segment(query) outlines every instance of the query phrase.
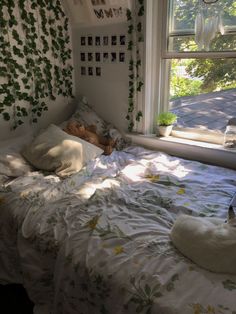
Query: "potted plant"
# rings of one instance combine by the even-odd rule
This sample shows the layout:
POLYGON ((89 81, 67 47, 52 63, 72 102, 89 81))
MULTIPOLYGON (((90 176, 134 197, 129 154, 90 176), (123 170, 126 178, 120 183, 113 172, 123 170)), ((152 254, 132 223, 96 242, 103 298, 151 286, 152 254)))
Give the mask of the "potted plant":
POLYGON ((157 123, 158 127, 157 128, 159 135, 164 136, 169 136, 171 133, 173 126, 173 125, 177 120, 177 115, 171 112, 161 112, 157 117, 157 123))

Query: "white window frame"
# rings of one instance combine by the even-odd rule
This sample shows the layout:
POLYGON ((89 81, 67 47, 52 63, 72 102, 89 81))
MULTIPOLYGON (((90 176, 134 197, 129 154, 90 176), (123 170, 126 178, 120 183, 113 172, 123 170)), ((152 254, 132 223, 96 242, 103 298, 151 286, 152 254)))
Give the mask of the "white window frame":
MULTIPOLYGON (((174 58, 232 58, 232 57, 236 58, 236 52, 167 52, 167 35, 168 37, 167 27, 168 23, 166 23, 168 16, 168 0, 146 0, 146 23, 145 36, 146 40, 145 59, 145 80, 144 103, 143 110, 144 114, 143 127, 143 134, 151 134, 156 133, 156 117, 160 112, 168 110, 169 91, 166 87, 169 80, 167 68, 168 66, 168 61, 174 58)), ((207 131, 193 130, 175 127, 172 133, 173 136, 200 141, 222 144, 223 140, 223 133, 216 131, 207 131)))

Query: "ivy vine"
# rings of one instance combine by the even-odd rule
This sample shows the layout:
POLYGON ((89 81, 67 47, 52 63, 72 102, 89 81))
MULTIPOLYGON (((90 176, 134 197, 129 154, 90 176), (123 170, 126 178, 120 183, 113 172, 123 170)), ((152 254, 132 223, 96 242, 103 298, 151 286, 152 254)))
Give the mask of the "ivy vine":
POLYGON ((137 93, 142 91, 143 83, 141 72, 142 62, 139 44, 144 41, 143 30, 143 17, 145 12, 144 5, 144 0, 137 0, 132 11, 128 8, 126 13, 128 24, 128 32, 129 38, 128 47, 128 51, 130 51, 129 72, 129 86, 128 107, 128 111, 126 117, 128 121, 128 129, 131 133, 135 125, 135 121, 139 122, 143 116, 142 111, 136 111, 135 109, 137 93))
POLYGON ((72 76, 73 68, 71 64, 71 57, 72 51, 70 48, 69 23, 68 19, 65 14, 60 0, 0 0, 0 40, 1 44, 0 63, 0 114, 5 121, 13 120, 12 127, 14 129, 25 122, 25 119, 30 117, 31 122, 36 123, 43 113, 48 110, 48 100, 56 100, 57 96, 72 97, 72 76))

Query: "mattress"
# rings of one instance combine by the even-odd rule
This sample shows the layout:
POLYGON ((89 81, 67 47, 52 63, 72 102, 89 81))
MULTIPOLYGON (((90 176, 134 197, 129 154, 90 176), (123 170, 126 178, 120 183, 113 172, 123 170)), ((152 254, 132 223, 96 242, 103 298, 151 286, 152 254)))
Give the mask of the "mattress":
POLYGON ((52 313, 57 314, 126 314, 140 313, 147 314, 197 314, 206 313, 233 314, 236 310, 236 276, 213 273, 199 267, 176 250, 169 237, 170 230, 177 216, 182 213, 197 216, 226 218, 229 204, 236 190, 236 171, 208 165, 175 157, 159 152, 132 146, 122 151, 115 151, 109 156, 103 155, 92 161, 78 173, 66 179, 60 180, 56 175, 32 171, 2 185, 0 196, 0 283, 14 282, 23 284, 35 306, 34 312, 40 314, 52 313))

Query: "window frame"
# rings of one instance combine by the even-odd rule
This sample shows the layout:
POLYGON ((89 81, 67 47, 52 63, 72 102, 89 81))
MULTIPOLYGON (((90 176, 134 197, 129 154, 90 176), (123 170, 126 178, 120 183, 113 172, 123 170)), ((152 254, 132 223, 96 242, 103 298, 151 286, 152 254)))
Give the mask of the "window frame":
MULTIPOLYGON (((212 58, 236 58, 236 51, 232 52, 227 51, 213 52, 168 52, 167 48, 168 38, 168 12, 169 0, 149 0, 145 2, 146 4, 146 24, 145 35, 146 39, 145 58, 145 90, 143 112, 144 112, 143 129, 143 134, 151 134, 156 133, 156 115, 161 112, 169 110, 169 88, 165 88, 169 85, 169 74, 168 67, 171 59, 197 58, 201 59, 212 58)), ((199 129, 191 129, 174 127, 172 134, 173 136, 200 141, 219 144, 223 144, 223 134, 218 131, 205 131, 203 132, 199 129)))

